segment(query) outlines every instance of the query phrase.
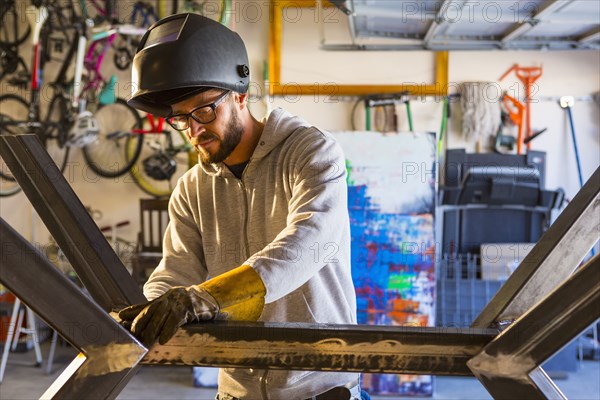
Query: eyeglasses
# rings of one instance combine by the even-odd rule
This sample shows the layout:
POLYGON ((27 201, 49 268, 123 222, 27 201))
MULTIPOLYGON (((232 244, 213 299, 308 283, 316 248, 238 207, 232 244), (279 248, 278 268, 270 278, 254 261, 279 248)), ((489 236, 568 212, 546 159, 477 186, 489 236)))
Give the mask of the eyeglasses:
POLYGON ((189 127, 189 117, 193 118, 197 123, 207 124, 215 120, 217 116, 216 113, 216 109, 226 98, 230 91, 228 90, 223 93, 219 98, 209 105, 204 105, 196 108, 189 113, 185 114, 178 114, 166 118, 166 121, 175 129, 179 131, 186 131, 189 127))

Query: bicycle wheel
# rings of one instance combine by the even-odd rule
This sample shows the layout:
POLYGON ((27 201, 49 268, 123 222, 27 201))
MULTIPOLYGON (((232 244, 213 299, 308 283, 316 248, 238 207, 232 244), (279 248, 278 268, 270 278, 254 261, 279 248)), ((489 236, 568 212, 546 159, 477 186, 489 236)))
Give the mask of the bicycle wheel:
POLYGON ((15 194, 20 192, 22 190, 21 189, 17 182, 13 180, 7 180, 1 177, 0 178, 0 197, 7 197, 15 194))
POLYGON ((119 70, 123 71, 128 70, 131 64, 133 57, 130 50, 126 47, 119 47, 114 49, 114 53, 113 60, 114 64, 119 70))
MULTIPOLYGON (((24 126, 17 123, 27 121, 28 106, 25 100, 17 95, 8 95, 0 96, 0 134, 5 135, 12 135, 26 133, 24 126)), ((4 160, 0 157, 0 197, 9 196, 18 193, 21 189, 12 174, 9 167, 4 160)))
MULTIPOLYGON (((22 98, 12 94, 0 96, 0 134, 5 135, 14 135, 26 133, 26 129, 24 124, 27 120, 28 112, 28 103, 22 98), (23 124, 18 123, 23 122, 23 124)), ((4 160, 0 160, 0 177, 9 181, 14 181, 13 175, 4 160)))
MULTIPOLYGON (((2 110, 0 117, 0 133, 14 135, 21 134, 32 133, 26 125, 28 121, 29 104, 21 97, 13 94, 0 96, 0 110, 2 110)), ((51 125, 56 132, 61 130, 54 124, 43 123, 38 135, 43 137, 43 145, 55 163, 59 168, 61 172, 65 170, 69 149, 56 141, 57 137, 51 137, 51 125)), ((3 160, 0 164, 0 176, 4 181, 3 186, 7 187, 9 182, 14 181, 12 174, 3 160)), ((55 101, 51 103, 51 109, 56 106, 52 105, 55 101)), ((53 114, 60 114, 59 110, 53 114)))
POLYGON ((31 29, 29 24, 24 17, 19 19, 14 1, 2 1, 3 4, 0 7, 0 43, 6 45, 14 45, 18 46, 26 40, 30 33, 31 29))
POLYGON ((72 119, 70 119, 71 111, 68 99, 56 94, 51 101, 44 119, 45 122, 43 140, 44 147, 61 172, 65 170, 70 151, 70 147, 66 143, 67 136, 72 124, 72 119))
POLYGON ((92 170, 101 176, 109 178, 121 176, 127 172, 136 161, 142 146, 142 140, 141 135, 131 133, 131 129, 142 129, 142 120, 137 111, 128 105, 125 100, 119 98, 113 103, 100 106, 94 114, 100 131, 96 141, 83 147, 84 158, 92 170), (133 152, 128 154, 127 143, 131 144, 133 152))
POLYGON ((132 266, 133 260, 137 253, 137 244, 124 239, 118 236, 114 241, 111 236, 107 236, 107 240, 131 276, 132 272, 132 266))
MULTIPOLYGON (((129 273, 131 274, 132 270, 132 263, 137 251, 137 244, 117 236, 116 241, 109 235, 105 237, 108 242, 124 265, 129 273)), ((48 260, 54 264, 62 272, 67 275, 76 276, 76 274, 71 264, 57 244, 52 239, 51 243, 47 246, 45 250, 48 260)))
POLYGON ((26 69, 25 64, 19 56, 17 47, 7 46, 0 44, 0 80, 2 80, 5 76, 13 74, 21 67, 26 69))
MULTIPOLYGON (((188 170, 189 160, 189 152, 192 148, 183 132, 176 131, 172 129, 159 134, 144 134, 142 149, 137 161, 130 171, 130 173, 139 187, 145 192, 156 197, 164 197, 170 195, 178 179, 188 170), (164 166, 167 162, 172 164, 168 168, 174 167, 174 171, 170 177, 162 176, 151 169, 150 167, 164 166)), ((128 152, 133 156, 135 148, 133 141, 128 152)))

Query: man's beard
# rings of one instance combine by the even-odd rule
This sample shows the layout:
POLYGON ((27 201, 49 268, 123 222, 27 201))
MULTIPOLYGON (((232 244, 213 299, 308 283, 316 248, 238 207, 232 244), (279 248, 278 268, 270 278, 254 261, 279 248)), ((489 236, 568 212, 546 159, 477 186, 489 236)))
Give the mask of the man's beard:
POLYGON ((217 140, 218 150, 213 154, 209 153, 208 150, 200 148, 196 146, 202 163, 206 164, 223 162, 226 158, 227 159, 240 142, 243 131, 243 127, 238 116, 235 112, 232 112, 230 120, 226 127, 223 140, 213 134, 207 132, 196 139, 194 143, 199 143, 211 139, 217 140))

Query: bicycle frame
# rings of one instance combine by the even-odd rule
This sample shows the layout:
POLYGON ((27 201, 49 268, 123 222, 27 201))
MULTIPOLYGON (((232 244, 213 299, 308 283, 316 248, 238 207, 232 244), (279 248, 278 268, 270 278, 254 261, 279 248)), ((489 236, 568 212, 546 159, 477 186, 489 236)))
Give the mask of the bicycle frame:
MULTIPOLYGON (((25 128, 30 133, 35 133, 45 146, 46 145, 44 125, 40 121, 39 117, 40 113, 40 103, 41 69, 41 41, 40 43, 41 30, 49 16, 49 12, 47 8, 43 6, 37 7, 30 5, 27 9, 27 17, 33 32, 32 37, 33 52, 32 57, 31 86, 31 94, 30 101, 27 108, 27 115, 26 120, 14 121, 3 121, 2 127, 3 133, 6 128, 10 132, 10 127, 25 128)), ((2 178, 8 180, 15 181, 14 177, 2 174, 2 178)), ((18 186, 14 186, 17 190, 12 190, 10 194, 18 192, 18 186)), ((20 100, 25 103, 24 99, 20 100)))
POLYGON ((135 25, 136 18, 139 14, 142 18, 142 22, 141 27, 149 27, 151 24, 150 20, 151 16, 154 20, 153 22, 157 22, 159 18, 153 6, 140 1, 137 1, 134 5, 130 20, 131 25, 135 25))
MULTIPOLYGON (((91 90, 97 91, 106 81, 100 70, 104 58, 110 46, 116 38, 116 30, 113 29, 106 32, 103 32, 94 36, 86 54, 83 64, 88 72, 89 80, 81 89, 81 96, 85 95, 91 90), (96 54, 96 47, 102 43, 105 45, 100 52, 96 54)), ((73 104, 79 104, 80 100, 80 95, 74 95, 73 104)), ((76 87, 82 83, 80 82, 75 82, 76 87)))
MULTIPOLYGON (((136 183, 142 190, 151 195, 157 197, 168 196, 173 189, 172 182, 173 175, 180 168, 176 165, 182 160, 178 159, 178 154, 184 153, 188 154, 193 148, 189 142, 185 133, 180 131, 165 129, 165 118, 147 114, 146 118, 149 124, 149 129, 135 129, 131 130, 131 137, 138 135, 155 134, 160 136, 151 137, 147 140, 144 139, 144 147, 148 152, 143 155, 141 154, 135 165, 130 169, 130 173, 136 183), (175 168, 171 171, 169 166, 170 174, 166 177, 158 178, 146 170, 147 163, 164 165, 165 163, 174 164, 175 168), (165 184, 169 185, 166 187, 162 186, 165 184)), ((189 155, 186 155, 186 165, 189 166, 189 155)), ((152 171, 154 167, 150 167, 152 171)))
MULTIPOLYGON (((41 58, 42 47, 40 39, 40 34, 43 27, 50 14, 49 9, 44 6, 39 7, 30 6, 32 12, 28 12, 28 17, 32 19, 30 22, 34 28, 32 41, 34 48, 33 54, 31 82, 31 93, 28 118, 28 128, 35 128, 35 133, 39 136, 41 141, 45 144, 47 139, 45 130, 41 131, 41 127, 49 125, 40 123, 40 94, 42 82, 42 62, 41 58)), ((62 90, 66 85, 66 75, 74 56, 78 50, 82 50, 79 39, 83 36, 83 31, 84 27, 79 23, 74 23, 75 34, 64 61, 52 85, 62 90)), ((60 147, 64 146, 67 140, 68 133, 63 129, 59 129, 57 140, 60 147)), ((64 114, 69 110, 61 110, 64 114)), ((59 125, 58 122, 52 125, 59 125)))
POLYGON ((34 8, 33 13, 28 13, 29 22, 32 24, 34 28, 32 40, 33 47, 32 64, 32 75, 31 86, 32 92, 37 92, 41 83, 41 72, 40 74, 41 62, 40 58, 41 52, 41 47, 40 36, 41 30, 49 15, 49 12, 47 8, 43 6, 40 7, 30 6, 34 8))
MULTIPOLYGON (((97 45, 108 37, 109 42, 115 39, 115 32, 95 38, 86 54, 85 51, 87 40, 84 31, 85 27, 83 21, 77 21, 72 24, 75 33, 72 38, 68 37, 71 42, 63 62, 54 80, 50 85, 56 89, 52 99, 59 97, 67 98, 69 82, 66 77, 73 60, 76 56, 75 76, 73 96, 70 106, 68 100, 60 103, 60 121, 40 121, 40 99, 42 80, 42 42, 40 38, 40 33, 50 14, 50 10, 44 6, 38 7, 30 6, 28 15, 34 28, 32 42, 34 49, 32 57, 31 91, 27 121, 26 127, 37 135, 44 144, 50 139, 56 139, 59 147, 62 148, 68 145, 69 130, 75 121, 74 115, 77 111, 77 106, 84 107, 80 100, 90 89, 97 89, 104 81, 100 71, 102 60, 108 49, 108 44, 96 58, 95 50, 97 45), (82 70, 84 66, 90 73, 91 79, 82 88, 82 70), (56 137, 49 135, 56 127, 56 137)), ((65 30, 63 20, 59 18, 63 33, 65 30)), ((75 15, 72 3, 70 11, 75 15)), ((60 18, 64 18, 64 14, 59 14, 60 18)), ((45 41, 49 35, 45 35, 45 41)))
POLYGON ((150 125, 150 129, 133 129, 131 132, 135 134, 154 134, 165 133, 164 129, 165 119, 164 117, 158 117, 151 114, 147 114, 147 118, 150 125))
POLYGON ((169 153, 175 154, 181 151, 188 151, 192 148, 187 139, 186 135, 181 132, 176 133, 181 134, 185 141, 185 144, 180 146, 173 146, 171 135, 171 132, 165 129, 165 117, 158 117, 151 114, 147 114, 146 117, 150 125, 150 129, 132 129, 131 133, 135 135, 160 134, 168 135, 168 140, 169 144, 167 150, 168 154, 169 153))
MULTIPOLYGON (((106 19, 111 23, 117 20, 116 5, 112 0, 104 0, 105 5, 103 6, 99 4, 98 0, 87 0, 94 8, 98 13, 98 14, 106 19)), ((84 18, 88 18, 87 8, 86 4, 86 0, 79 0, 80 7, 84 18)))

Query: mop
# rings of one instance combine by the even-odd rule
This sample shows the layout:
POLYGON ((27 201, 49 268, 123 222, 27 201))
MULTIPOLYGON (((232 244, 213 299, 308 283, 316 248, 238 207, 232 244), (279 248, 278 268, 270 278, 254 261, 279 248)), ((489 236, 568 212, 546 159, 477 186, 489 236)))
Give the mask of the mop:
POLYGON ((482 143, 486 145, 491 143, 490 138, 496 134, 501 121, 501 115, 498 98, 491 98, 486 95, 486 89, 494 83, 486 82, 464 82, 461 86, 461 97, 460 102, 463 113, 463 134, 467 142, 476 141, 478 152, 482 143))

